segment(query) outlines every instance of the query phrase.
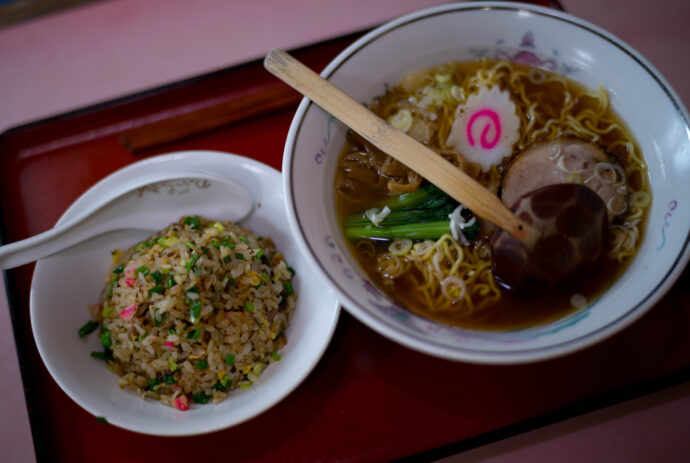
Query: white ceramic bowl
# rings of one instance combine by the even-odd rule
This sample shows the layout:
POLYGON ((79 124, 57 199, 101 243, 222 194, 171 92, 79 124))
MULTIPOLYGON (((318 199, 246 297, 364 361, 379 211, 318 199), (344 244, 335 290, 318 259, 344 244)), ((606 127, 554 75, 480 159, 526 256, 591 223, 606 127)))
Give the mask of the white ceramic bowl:
MULTIPOLYGON (((111 262, 110 252, 115 248, 125 249, 148 236, 148 231, 117 231, 98 237, 37 263, 31 287, 30 306, 32 329, 39 352, 47 368, 60 387, 78 404, 97 417, 104 417, 111 424, 137 432, 160 435, 188 435, 209 432, 240 423, 266 410, 286 396, 308 375, 320 358, 331 339, 339 314, 339 306, 333 294, 323 290, 324 284, 305 258, 285 227, 286 218, 280 172, 252 159, 225 153, 202 151, 187 151, 158 156, 127 166, 102 180, 87 191, 71 205, 57 223, 64 223, 84 212, 128 180, 166 168, 204 170, 234 180, 248 189, 259 206, 251 216, 240 223, 259 235, 270 236, 296 272, 293 283, 298 297, 296 310, 291 324, 287 331, 288 343, 281 351, 281 360, 268 366, 252 388, 232 391, 227 399, 219 404, 193 405, 188 411, 181 411, 152 400, 143 400, 134 392, 121 389, 117 386, 117 376, 106 369, 104 362, 90 357, 89 352, 102 350, 96 332, 83 341, 77 335, 77 331, 88 319, 87 304, 97 303, 111 262)), ((169 194, 167 188, 160 194, 169 194)))
POLYGON ((283 169, 289 220, 305 254, 311 258, 336 290, 347 311, 383 335, 409 347, 441 358, 482 363, 516 363, 550 358, 593 344, 632 323, 651 307, 675 281, 690 257, 688 246, 690 223, 690 130, 687 111, 667 82, 642 56, 620 40, 592 24, 560 12, 534 6, 511 3, 485 2, 455 4, 433 8, 402 17, 370 32, 337 56, 321 74, 358 101, 366 102, 385 91, 385 85, 395 85, 405 72, 453 60, 466 60, 484 56, 526 60, 565 75, 592 89, 600 85, 608 90, 613 107, 632 130, 648 163, 653 197, 646 236, 628 271, 600 298, 587 307, 552 323, 521 330, 493 332, 454 328, 415 315, 377 290, 347 249, 334 209, 334 175, 337 157, 345 142, 345 128, 320 108, 306 100, 301 103, 291 127, 286 144, 283 169))

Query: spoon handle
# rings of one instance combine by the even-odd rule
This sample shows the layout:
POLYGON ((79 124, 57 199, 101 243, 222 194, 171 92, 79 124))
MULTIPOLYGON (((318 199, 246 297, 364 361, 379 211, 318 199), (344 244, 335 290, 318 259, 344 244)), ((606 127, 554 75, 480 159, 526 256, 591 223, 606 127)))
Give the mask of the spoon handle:
POLYGON ((528 226, 523 223, 494 195, 460 169, 414 139, 391 126, 372 112, 290 55, 281 50, 272 49, 263 61, 266 69, 304 95, 383 151, 417 172, 478 215, 488 220, 523 240, 528 234, 528 226))
POLYGON ((99 225, 90 223, 89 219, 94 216, 116 198, 126 193, 155 182, 169 179, 190 177, 190 173, 174 173, 166 172, 149 174, 143 177, 131 179, 109 195, 106 199, 73 219, 31 237, 15 242, 0 246, 0 269, 11 269, 49 256, 78 244, 100 234, 103 230, 92 228, 99 225))
MULTIPOLYGON (((108 217, 104 210, 119 198, 144 186, 164 181, 191 178, 201 178, 232 185, 236 188, 244 188, 232 181, 214 173, 187 169, 183 170, 162 169, 156 172, 150 172, 139 178, 131 178, 121 184, 114 190, 108 193, 108 198, 68 222, 57 225, 46 231, 23 240, 0 246, 0 269, 11 269, 52 255, 107 232, 122 229, 147 229, 151 227, 134 224, 118 224, 117 218, 108 217)), ((250 201, 238 208, 238 214, 243 217, 250 213, 254 203, 250 201)), ((171 217, 174 221, 178 217, 171 217)))

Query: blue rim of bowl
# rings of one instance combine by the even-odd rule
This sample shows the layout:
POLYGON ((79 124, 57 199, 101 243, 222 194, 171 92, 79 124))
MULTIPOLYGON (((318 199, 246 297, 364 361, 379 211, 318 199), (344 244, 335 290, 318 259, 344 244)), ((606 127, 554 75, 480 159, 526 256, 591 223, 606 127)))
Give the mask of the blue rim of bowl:
MULTIPOLYGON (((661 298, 679 277, 690 258, 690 229, 687 234, 680 253, 656 286, 634 306, 622 315, 595 330, 573 339, 543 347, 517 350, 482 350, 437 343, 408 331, 401 338, 398 331, 387 319, 359 308, 357 304, 318 260, 315 251, 306 240, 303 226, 298 217, 297 210, 290 191, 294 191, 292 154, 296 148, 297 134, 300 130, 306 113, 313 103, 305 97, 299 105, 290 128, 285 147, 283 166, 284 180, 286 204, 291 226, 308 257, 337 290, 339 298, 347 311, 371 328, 390 339, 414 349, 434 356, 452 360, 496 364, 509 364, 533 362, 563 355, 588 347, 628 326, 638 319, 661 298)), ((591 23, 568 14, 537 6, 517 3, 497 2, 469 3, 434 7, 409 14, 387 23, 371 31, 349 46, 331 61, 322 72, 321 76, 328 79, 357 52, 382 36, 411 23, 452 12, 484 10, 498 10, 529 13, 569 24, 599 37, 621 51, 640 66, 656 83, 673 105, 678 115, 684 122, 684 126, 690 131, 690 117, 677 95, 665 79, 644 57, 625 42, 591 23)))

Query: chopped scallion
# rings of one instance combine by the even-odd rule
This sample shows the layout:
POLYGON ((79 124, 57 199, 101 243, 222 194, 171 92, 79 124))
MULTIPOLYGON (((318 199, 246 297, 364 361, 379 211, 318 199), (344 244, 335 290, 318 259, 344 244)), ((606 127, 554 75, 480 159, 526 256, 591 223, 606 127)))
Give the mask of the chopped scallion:
POLYGON ((113 360, 113 357, 107 350, 103 352, 93 351, 90 353, 90 357, 102 360, 113 360))
POLYGON ((184 225, 188 225, 189 226, 191 230, 196 230, 200 228, 200 221, 198 217, 186 217, 184 221, 183 222, 184 225))
POLYGON ((253 366, 252 373, 255 376, 259 376, 262 372, 266 365, 265 363, 261 362, 255 362, 253 366))
POLYGON ((162 286, 160 285, 156 285, 156 286, 152 288, 147 291, 148 295, 150 296, 155 293, 163 293, 164 290, 162 286))
POLYGON ((151 240, 150 239, 143 242, 138 243, 135 247, 135 251, 137 251, 137 252, 141 250, 145 247, 151 248, 153 247, 155 243, 151 240))
POLYGON ((231 382, 226 375, 225 379, 227 380, 226 384, 220 381, 214 384, 213 389, 216 390, 223 392, 227 391, 227 389, 231 386, 231 382))
POLYGON ((199 317, 202 307, 201 303, 197 300, 196 300, 191 304, 190 309, 190 322, 194 324, 198 323, 199 321, 199 317))
POLYGON ((149 385, 149 389, 155 392, 158 390, 158 387, 160 383, 161 382, 159 378, 152 378, 154 379, 149 379, 148 384, 149 385))
POLYGON ((97 329, 99 325, 98 322, 97 322, 90 320, 87 323, 81 327, 78 332, 79 337, 83 339, 83 338, 97 329))
POLYGON ((152 273, 151 276, 155 283, 159 284, 162 283, 163 279, 163 275, 161 271, 156 271, 152 273))
POLYGON ((168 248, 175 244, 178 240, 179 239, 175 236, 169 236, 171 237, 161 238, 157 240, 157 244, 162 247, 164 248, 168 248))
POLYGON ((110 330, 106 330, 101 334, 100 338, 100 342, 103 347, 107 349, 112 347, 112 341, 111 334, 110 330))
POLYGON ((191 259, 187 262, 186 267, 186 271, 188 272, 192 269, 193 269, 199 259, 199 255, 195 253, 194 253, 191 259))
MULTIPOLYGON (((171 372, 172 372, 176 371, 178 367, 177 363, 173 360, 172 359, 168 359, 168 367, 171 372)), ((170 384, 169 382, 168 384, 170 384)))
POLYGON ((104 308, 101 315, 102 315, 103 318, 109 318, 114 317, 117 313, 114 308, 109 306, 104 308))
POLYGON ((148 275, 150 271, 146 265, 142 265, 135 270, 135 275, 139 274, 140 273, 146 276, 148 275))
POLYGON ((197 394, 193 394, 191 397, 192 401, 196 403, 202 404, 206 404, 210 400, 212 396, 203 393, 199 393, 197 394))

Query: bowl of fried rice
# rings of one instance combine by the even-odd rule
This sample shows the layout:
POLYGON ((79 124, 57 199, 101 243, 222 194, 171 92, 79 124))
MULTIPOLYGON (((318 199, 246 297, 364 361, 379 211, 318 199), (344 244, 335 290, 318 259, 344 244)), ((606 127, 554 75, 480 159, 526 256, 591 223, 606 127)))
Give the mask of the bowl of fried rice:
MULTIPOLYGON (((338 303, 314 274, 284 229, 285 216, 279 172, 254 160, 227 153, 196 151, 157 156, 121 169, 87 191, 65 212, 58 223, 73 219, 96 202, 95 194, 105 185, 163 167, 212 171, 246 187, 256 202, 252 214, 237 224, 220 217, 204 217, 184 213, 174 222, 162 223, 157 231, 123 230, 102 235, 37 263, 32 286, 30 308, 34 336, 43 361, 56 382, 77 403, 100 420, 132 431, 160 435, 186 435, 210 432, 240 423, 270 408, 296 388, 316 365, 332 336, 339 313, 338 303)), ((141 194, 161 194, 159 189, 148 189, 141 194)))

